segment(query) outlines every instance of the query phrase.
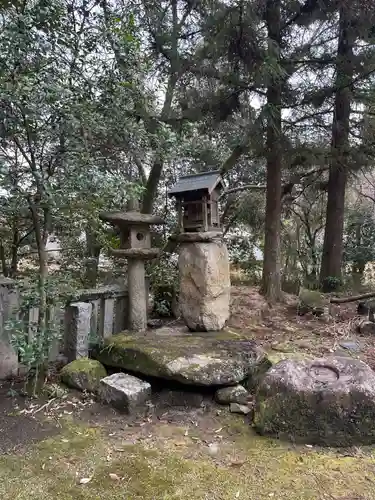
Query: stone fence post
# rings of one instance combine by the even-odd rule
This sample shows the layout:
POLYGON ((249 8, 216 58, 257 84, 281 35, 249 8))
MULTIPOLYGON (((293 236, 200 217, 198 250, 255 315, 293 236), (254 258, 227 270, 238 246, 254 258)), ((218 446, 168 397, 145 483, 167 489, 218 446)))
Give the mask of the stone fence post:
POLYGON ((18 357, 11 345, 9 332, 5 328, 7 321, 12 318, 12 313, 17 313, 19 302, 14 280, 2 277, 0 279, 0 380, 17 375, 19 363, 18 362, 18 357))
POLYGON ((91 316, 93 307, 91 303, 77 302, 69 305, 65 311, 65 340, 64 351, 68 361, 70 362, 81 357, 87 357, 89 352, 89 342, 91 326, 91 316))

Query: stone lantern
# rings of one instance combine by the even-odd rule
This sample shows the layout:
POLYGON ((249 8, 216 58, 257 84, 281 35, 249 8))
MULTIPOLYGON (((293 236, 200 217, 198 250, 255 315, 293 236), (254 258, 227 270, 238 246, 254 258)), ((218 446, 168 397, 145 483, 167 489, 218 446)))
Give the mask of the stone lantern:
POLYGON ((159 254, 160 249, 156 248, 151 248, 151 237, 150 226, 164 224, 163 219, 155 215, 143 214, 138 211, 138 202, 132 200, 129 204, 129 212, 107 213, 100 214, 100 218, 104 221, 119 229, 120 233, 120 249, 111 249, 111 254, 115 257, 127 259, 128 265, 128 283, 129 305, 129 329, 133 331, 145 331, 147 327, 147 293, 145 279, 145 260, 155 259, 159 254))
POLYGON ((191 331, 212 331, 221 330, 225 325, 229 317, 230 287, 229 258, 227 248, 224 242, 220 223, 218 202, 220 192, 223 187, 223 181, 218 171, 182 177, 169 192, 169 196, 176 197, 177 202, 179 234, 172 236, 179 244, 179 258, 178 262, 180 279, 179 304, 179 309, 184 320, 191 331))

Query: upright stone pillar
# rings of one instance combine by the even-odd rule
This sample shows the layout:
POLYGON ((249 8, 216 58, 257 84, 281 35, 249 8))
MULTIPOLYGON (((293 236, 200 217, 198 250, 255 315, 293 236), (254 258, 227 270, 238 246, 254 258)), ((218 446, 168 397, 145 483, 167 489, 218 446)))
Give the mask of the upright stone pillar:
POLYGON ((132 202, 129 207, 130 212, 120 213, 101 214, 101 219, 119 228, 120 232, 121 249, 111 249, 112 255, 119 258, 125 258, 128 262, 128 284, 129 306, 129 330, 141 332, 147 329, 147 289, 145 279, 145 260, 153 259, 159 255, 159 248, 151 248, 151 242, 150 225, 154 225, 164 224, 164 220, 157 216, 147 214, 143 214, 137 211, 138 207, 136 203, 132 202))
POLYGON ((223 241, 221 232, 213 232, 195 233, 180 233, 177 238, 180 243, 179 259, 178 263, 179 267, 180 280, 179 309, 184 320, 191 331, 215 331, 223 329, 229 317, 230 297, 230 282, 229 261, 227 247, 223 241))
POLYGON ((0 278, 0 380, 17 375, 18 371, 18 357, 13 348, 10 341, 10 333, 6 328, 6 322, 17 314, 18 304, 18 295, 15 287, 15 283, 13 280, 6 278, 0 278))
POLYGON ((130 329, 136 331, 144 331, 147 327, 147 297, 145 281, 145 268, 144 261, 136 259, 128 259, 128 266, 129 303, 130 307, 129 314, 130 329))
POLYGON ((93 308, 91 303, 79 302, 70 304, 66 309, 64 321, 65 325, 64 344, 64 352, 69 362, 77 359, 81 357, 87 357, 89 353, 89 346, 91 323, 91 317, 93 308))

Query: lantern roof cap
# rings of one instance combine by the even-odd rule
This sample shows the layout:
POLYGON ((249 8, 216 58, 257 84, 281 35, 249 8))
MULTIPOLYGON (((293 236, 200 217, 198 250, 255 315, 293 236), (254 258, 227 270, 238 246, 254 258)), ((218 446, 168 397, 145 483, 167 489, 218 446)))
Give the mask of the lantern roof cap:
POLYGON ((161 225, 166 223, 161 217, 157 215, 145 214, 139 212, 133 211, 128 212, 102 213, 100 215, 100 219, 113 225, 114 226, 125 227, 141 225, 161 225))
POLYGON ((222 177, 219 170, 205 172, 197 174, 192 174, 180 177, 178 181, 168 192, 168 196, 174 196, 178 197, 183 195, 185 193, 193 191, 199 191, 208 192, 209 195, 217 188, 221 188, 224 186, 222 177))

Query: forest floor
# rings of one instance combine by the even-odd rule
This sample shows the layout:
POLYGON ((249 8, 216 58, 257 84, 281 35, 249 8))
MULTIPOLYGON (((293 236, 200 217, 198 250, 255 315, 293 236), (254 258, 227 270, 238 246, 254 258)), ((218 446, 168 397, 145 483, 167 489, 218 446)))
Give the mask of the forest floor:
MULTIPOLYGON (((147 416, 143 418, 124 416, 84 395, 72 391, 59 398, 30 400, 17 395, 17 385, 4 384, 0 391, 0 498, 6 500, 113 500, 205 499, 224 500, 234 499, 259 500, 267 499, 294 500, 375 500, 375 448, 358 448, 331 450, 308 446, 298 446, 258 436, 252 430, 248 417, 230 414, 227 408, 216 405, 210 395, 167 389, 155 394, 147 416)), ((270 309, 254 288, 234 287, 232 295, 232 317, 229 328, 255 339, 267 349, 283 356, 298 352, 319 355, 335 352, 343 339, 354 338, 347 330, 348 319, 355 316, 355 306, 347 306, 336 311, 335 319, 328 323, 313 318, 297 318, 290 299, 287 304, 270 309)), ((371 338, 354 337, 361 346, 360 357, 369 358, 371 338)))
POLYGON ((356 302, 330 306, 330 318, 321 318, 310 315, 297 316, 297 297, 290 295, 285 296, 285 303, 270 307, 255 287, 233 286, 232 291, 231 317, 228 327, 234 331, 245 333, 248 337, 253 339, 266 350, 276 356, 285 357, 295 354, 305 356, 323 357, 331 354, 348 355, 361 359, 375 369, 375 338, 370 335, 360 335, 355 328, 355 320, 358 319, 356 302), (355 344, 355 349, 351 350, 341 345, 355 344))

